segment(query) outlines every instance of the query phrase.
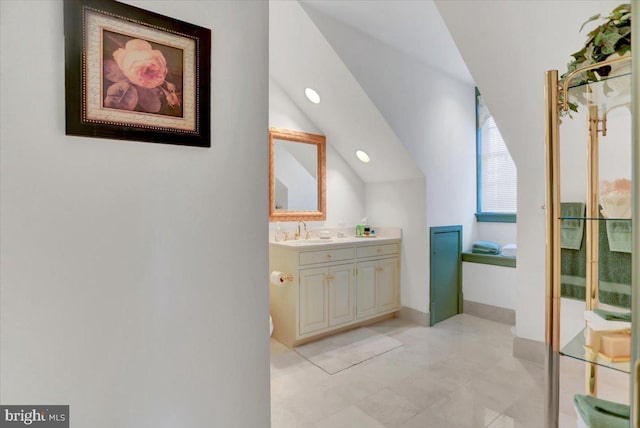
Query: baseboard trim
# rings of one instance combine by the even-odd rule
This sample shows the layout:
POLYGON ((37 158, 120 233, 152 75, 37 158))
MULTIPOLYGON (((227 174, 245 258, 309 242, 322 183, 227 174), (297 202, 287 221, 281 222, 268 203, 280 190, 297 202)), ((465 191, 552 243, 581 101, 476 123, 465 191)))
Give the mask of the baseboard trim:
POLYGON ((485 304, 467 300, 463 300, 463 313, 482 318, 509 325, 515 325, 515 311, 511 309, 485 304))
POLYGON ((410 307, 402 306, 397 314, 398 318, 421 326, 428 327, 430 324, 430 314, 418 310, 410 307))
POLYGON ((513 355, 514 357, 530 361, 541 364, 545 363, 546 346, 544 342, 536 341, 524 338, 516 337, 513 340, 513 355))

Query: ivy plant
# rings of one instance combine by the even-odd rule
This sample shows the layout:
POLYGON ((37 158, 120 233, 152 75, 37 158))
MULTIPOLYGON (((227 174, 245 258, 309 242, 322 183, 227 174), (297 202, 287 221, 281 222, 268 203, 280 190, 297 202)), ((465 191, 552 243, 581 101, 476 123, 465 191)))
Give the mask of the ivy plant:
MULTIPOLYGON (((623 56, 631 51, 631 3, 627 3, 617 6, 608 16, 595 15, 589 18, 581 27, 579 31, 581 32, 587 24, 597 20, 605 21, 589 33, 583 48, 572 54, 573 60, 567 64, 567 70, 561 77, 562 82, 571 73, 580 68, 603 61, 615 54, 623 56)), ((580 73, 572 79, 571 85, 579 85, 598 81, 609 74, 612 69, 609 65, 580 73)), ((577 112, 577 103, 569 102, 569 109, 577 112)))

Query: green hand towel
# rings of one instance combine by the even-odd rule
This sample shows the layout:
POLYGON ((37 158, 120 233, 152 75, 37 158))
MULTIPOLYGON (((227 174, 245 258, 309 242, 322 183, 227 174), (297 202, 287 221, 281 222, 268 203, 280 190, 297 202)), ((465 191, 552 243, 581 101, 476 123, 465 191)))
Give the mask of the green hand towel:
POLYGON ((631 313, 622 313, 616 312, 600 309, 594 309, 594 312, 602 318, 608 321, 626 321, 631 322, 631 313))
MULTIPOLYGON (((599 244, 599 296, 600 302, 620 307, 631 308, 631 253, 619 252, 610 250, 606 227, 604 223, 611 221, 603 219, 600 223, 598 240, 599 244)), ((582 245, 579 251, 565 249, 561 249, 561 296, 581 300, 585 299, 586 252, 586 245, 582 245)))
POLYGON ((584 217, 586 205, 583 203, 571 202, 569 203, 561 203, 561 217, 565 219, 561 223, 561 248, 576 250, 580 250, 582 244, 584 227, 584 221, 579 219, 584 217))
POLYGON ((606 229, 610 250, 616 252, 632 253, 632 231, 631 220, 606 220, 606 229))
POLYGON ((500 250, 500 245, 489 241, 475 241, 472 247, 472 252, 478 254, 499 254, 500 250))
POLYGON ((630 420, 630 406, 595 398, 591 396, 579 395, 574 395, 574 401, 577 410, 581 417, 587 424, 591 428, 629 428, 630 420))
POLYGON ((631 308, 631 279, 632 253, 616 251, 609 246, 609 240, 606 226, 603 227, 603 222, 609 223, 609 220, 604 220, 599 222, 599 269, 598 267, 600 284, 609 283, 617 285, 605 292, 603 285, 600 288, 600 301, 609 304, 620 307, 631 308))

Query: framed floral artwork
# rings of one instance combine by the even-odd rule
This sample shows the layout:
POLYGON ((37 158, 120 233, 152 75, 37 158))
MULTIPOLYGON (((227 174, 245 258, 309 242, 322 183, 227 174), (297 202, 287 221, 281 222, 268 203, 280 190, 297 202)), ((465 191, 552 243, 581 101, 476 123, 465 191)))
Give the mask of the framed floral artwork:
POLYGON ((207 147, 211 147, 211 30, 111 0, 64 0, 66 80, 66 135, 73 135, 207 147))

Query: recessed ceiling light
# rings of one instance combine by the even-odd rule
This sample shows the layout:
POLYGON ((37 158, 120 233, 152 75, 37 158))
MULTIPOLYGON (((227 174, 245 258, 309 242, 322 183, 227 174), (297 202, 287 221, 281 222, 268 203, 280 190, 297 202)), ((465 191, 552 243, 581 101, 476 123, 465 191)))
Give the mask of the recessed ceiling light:
POLYGON ((365 163, 367 163, 371 160, 370 159, 369 155, 365 152, 361 150, 357 150, 356 153, 357 158, 361 161, 365 163))
POLYGON ((317 104, 320 102, 320 97, 319 95, 314 89, 310 88, 306 88, 305 90, 305 94, 306 96, 312 103, 317 104))

